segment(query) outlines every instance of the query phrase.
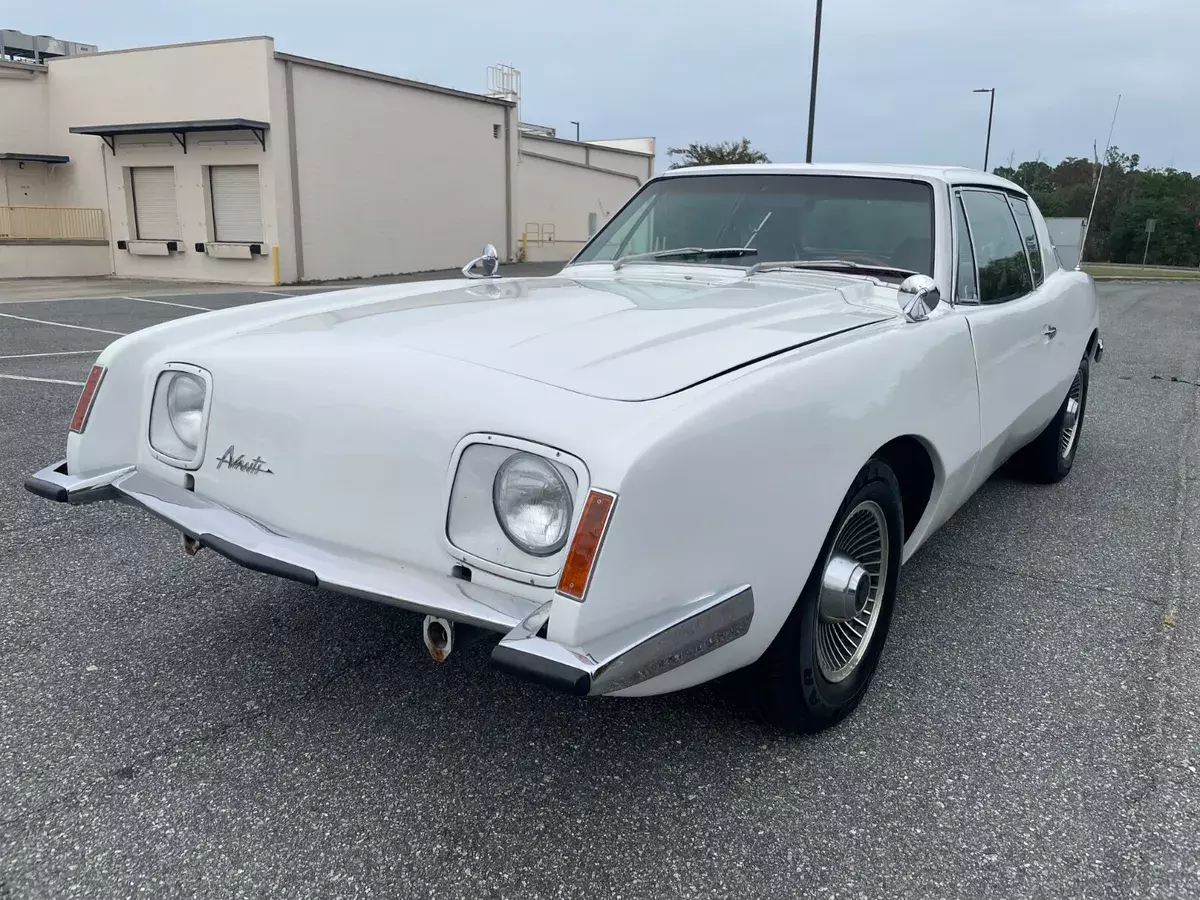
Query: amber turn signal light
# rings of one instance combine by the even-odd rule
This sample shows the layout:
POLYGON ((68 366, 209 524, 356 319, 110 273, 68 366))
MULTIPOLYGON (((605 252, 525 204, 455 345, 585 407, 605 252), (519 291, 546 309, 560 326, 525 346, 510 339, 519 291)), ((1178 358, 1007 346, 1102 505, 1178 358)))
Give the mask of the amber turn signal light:
POLYGON ((604 538, 616 499, 616 494, 594 489, 589 492, 586 503, 572 541, 558 585, 558 593, 579 601, 584 599, 594 564, 604 538))
POLYGON ((103 366, 93 365, 80 396, 70 425, 70 431, 77 433, 82 433, 86 426, 93 404, 106 370, 103 366))

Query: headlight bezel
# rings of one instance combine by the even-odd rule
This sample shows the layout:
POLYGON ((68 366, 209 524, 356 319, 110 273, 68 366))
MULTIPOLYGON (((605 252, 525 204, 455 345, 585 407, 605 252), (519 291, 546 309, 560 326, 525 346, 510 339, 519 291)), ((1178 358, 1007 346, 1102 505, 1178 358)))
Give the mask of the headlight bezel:
POLYGON ((150 403, 146 423, 147 446, 153 457, 173 467, 188 470, 198 469, 202 464, 205 450, 213 391, 211 373, 196 365, 179 362, 170 362, 158 367, 150 387, 150 403), (181 375, 191 376, 203 383, 204 393, 198 439, 194 451, 190 451, 177 432, 168 410, 168 402, 170 387, 174 379, 181 375))
POLYGON ((443 546, 452 557, 472 569, 534 586, 553 588, 557 585, 591 482, 590 473, 582 460, 558 448, 532 441, 493 433, 472 433, 461 439, 452 453, 443 497, 445 517, 442 532, 443 546), (530 555, 513 543, 503 532, 494 509, 492 489, 496 473, 503 460, 521 451, 539 457, 550 463, 564 478, 570 493, 572 509, 563 545, 551 554, 540 557, 530 555), (474 447, 487 452, 488 469, 485 474, 465 471, 463 465, 464 454, 470 466, 474 447), (463 508, 456 506, 456 483, 460 492, 471 492, 470 519, 466 526, 458 527, 458 514, 463 508), (484 540, 490 528, 498 539, 492 543, 484 540), (458 482, 462 475, 468 476, 464 482, 458 482))

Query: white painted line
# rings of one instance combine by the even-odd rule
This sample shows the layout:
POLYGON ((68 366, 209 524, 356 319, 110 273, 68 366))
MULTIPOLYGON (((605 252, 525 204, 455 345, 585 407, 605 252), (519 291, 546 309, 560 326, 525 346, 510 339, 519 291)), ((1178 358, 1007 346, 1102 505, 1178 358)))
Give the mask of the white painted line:
POLYGON ((12 314, 0 313, 0 317, 8 318, 32 323, 62 327, 70 329, 87 331, 118 336, 125 336, 126 333, 56 322, 25 317, 12 314))
POLYGON ((260 290, 256 293, 265 294, 270 294, 283 297, 293 297, 298 295, 294 293, 289 293, 276 291, 266 290, 260 290))
POLYGON ((120 299, 163 305, 187 309, 203 311, 214 311, 211 308, 184 304, 155 299, 127 296, 120 299))
POLYGON ((9 304, 22 305, 26 304, 71 301, 80 301, 101 300, 120 299, 114 295, 81 295, 70 297, 44 297, 22 298, 8 298, 0 299, 0 305, 9 304))
POLYGON ((13 355, 6 355, 0 356, 0 360, 13 360, 76 355, 87 355, 92 354, 97 355, 102 351, 99 349, 95 350, 61 351, 13 355))
POLYGON ((0 374, 0 378, 13 380, 68 385, 83 387, 86 383, 82 382, 39 377, 4 374, 0 374))

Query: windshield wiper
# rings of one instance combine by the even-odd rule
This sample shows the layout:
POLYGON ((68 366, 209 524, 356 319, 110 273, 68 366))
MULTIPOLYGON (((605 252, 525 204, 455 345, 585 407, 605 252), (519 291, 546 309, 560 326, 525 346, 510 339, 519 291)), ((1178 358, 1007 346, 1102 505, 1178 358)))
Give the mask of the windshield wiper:
POLYGON ((709 248, 687 247, 627 255, 614 260, 613 265, 614 271, 629 262, 648 260, 670 259, 682 257, 698 256, 707 259, 734 258, 758 254, 758 249, 743 247, 709 248))
POLYGON ((792 269, 807 269, 887 274, 907 277, 918 273, 912 270, 899 267, 873 265, 838 259, 826 259, 824 260, 762 261, 751 265, 746 271, 746 277, 762 272, 792 269))

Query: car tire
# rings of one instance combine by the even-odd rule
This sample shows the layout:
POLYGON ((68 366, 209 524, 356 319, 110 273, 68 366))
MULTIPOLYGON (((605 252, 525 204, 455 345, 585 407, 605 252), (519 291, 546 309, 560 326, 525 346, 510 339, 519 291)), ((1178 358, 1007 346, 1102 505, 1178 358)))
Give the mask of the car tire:
POLYGON ((1058 482, 1070 474, 1080 441, 1086 408, 1090 368, 1089 361, 1086 355, 1081 361, 1067 394, 1054 417, 1042 432, 1020 452, 1018 462, 1021 473, 1031 481, 1047 484, 1058 482), (1072 416, 1071 408, 1073 401, 1076 405, 1072 416))
POLYGON ((892 469, 882 460, 872 459, 856 476, 837 512, 813 568, 794 607, 771 646, 756 665, 752 682, 767 720, 794 732, 811 733, 825 729, 844 719, 856 708, 874 675, 890 625, 901 564, 903 543, 903 512, 899 484, 892 469), (835 553, 862 548, 859 559, 871 574, 870 605, 854 621, 827 621, 822 614, 822 584, 827 565, 835 553), (860 654, 856 649, 840 670, 835 665, 847 655, 847 648, 834 634, 856 633, 851 624, 861 627, 865 636, 860 654), (868 533, 872 527, 879 529, 884 538, 873 547, 858 532, 868 533), (868 562, 877 557, 878 567, 868 562))

